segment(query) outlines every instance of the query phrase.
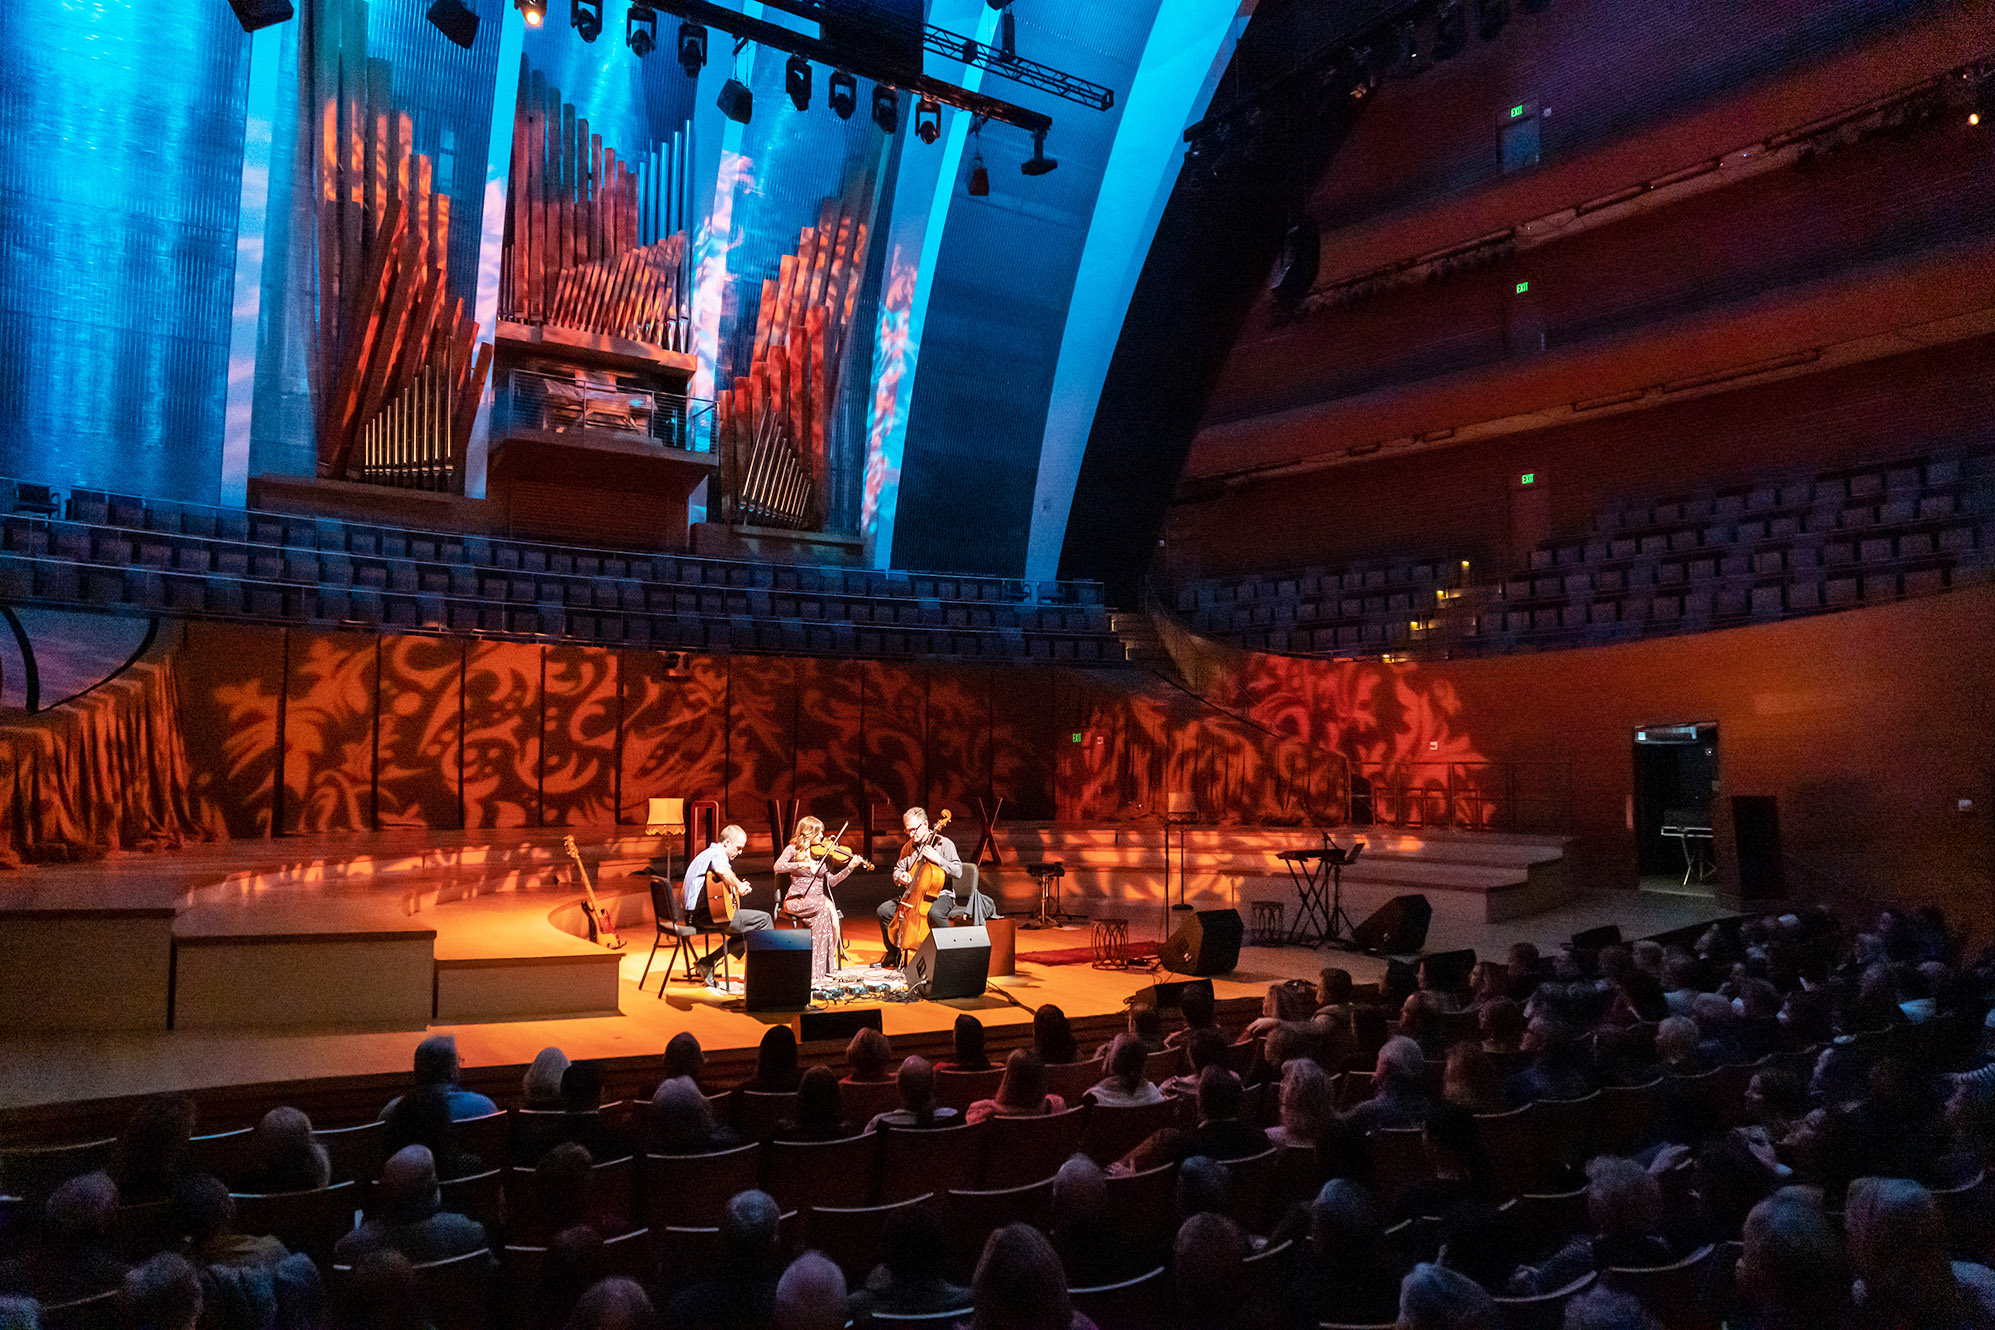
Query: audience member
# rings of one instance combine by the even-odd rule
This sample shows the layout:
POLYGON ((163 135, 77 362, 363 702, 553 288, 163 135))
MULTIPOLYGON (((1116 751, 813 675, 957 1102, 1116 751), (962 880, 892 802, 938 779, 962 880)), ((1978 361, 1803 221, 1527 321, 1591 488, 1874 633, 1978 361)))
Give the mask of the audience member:
POLYGON ((1172 1264, 1180 1325, 1202 1327, 1265 1326, 1265 1311, 1247 1285, 1245 1259, 1249 1254, 1249 1242, 1234 1221, 1219 1213, 1198 1213, 1187 1218, 1179 1228, 1174 1244, 1172 1264))
POLYGON ((1680 1076, 1700 1074, 1711 1069, 1712 1064, 1702 1047, 1699 1028, 1695 1020, 1688 1016, 1678 1015, 1666 1019, 1659 1024, 1655 1038, 1657 1060, 1661 1069, 1668 1074, 1680 1076))
POLYGON ((303 1111, 288 1107, 277 1107, 265 1113, 254 1128, 249 1141, 247 1167, 239 1186, 246 1193, 278 1193, 319 1189, 331 1184, 331 1161, 327 1149, 314 1138, 311 1121, 303 1111))
POLYGON ((1443 1100, 1474 1113, 1500 1113, 1511 1107, 1504 1092, 1503 1080, 1491 1058, 1480 1044, 1464 1040, 1453 1045, 1446 1051, 1443 1075, 1443 1100))
POLYGON ((1054 1177, 1051 1194, 1048 1234, 1056 1249, 1069 1287, 1085 1287, 1112 1283, 1133 1274, 1128 1216, 1110 1216, 1104 1171, 1083 1153, 1074 1155, 1063 1164, 1054 1177))
POLYGON ((1669 1264, 1674 1256, 1660 1232, 1662 1216, 1661 1195, 1656 1179, 1631 1160, 1602 1156, 1587 1164, 1587 1211, 1591 1233, 1576 1235, 1538 1266, 1521 1265, 1509 1284, 1511 1293, 1523 1295, 1543 1294, 1568 1285, 1584 1275, 1608 1266, 1646 1268, 1669 1264))
POLYGON ((1013 1223, 996 1230, 987 1241, 975 1269, 972 1285, 973 1307, 971 1330, 1094 1330, 1092 1321, 1073 1309, 1060 1261, 1048 1239, 1029 1224, 1013 1223))
POLYGON ((780 1212, 772 1197, 755 1189, 737 1194, 728 1202, 720 1227, 718 1265, 670 1300, 663 1319, 667 1330, 746 1330, 774 1325, 777 1287, 782 1271, 779 1241, 780 1212))
POLYGON ((1501 995, 1482 1004, 1478 1010, 1478 1033, 1486 1052, 1497 1055, 1512 1056, 1520 1054, 1526 1025, 1522 1006, 1512 998, 1501 995))
POLYGON ((1513 1107, 1546 1099, 1577 1099, 1590 1093, 1598 1087, 1578 1044, 1562 1021, 1550 1016, 1534 1016, 1528 1021, 1522 1047, 1526 1063, 1504 1080, 1505 1097, 1513 1107))
POLYGON ((974 1072, 990 1070, 991 1066, 986 1051, 986 1030, 981 1021, 971 1013, 966 1012, 956 1015, 952 1031, 953 1053, 951 1059, 936 1065, 936 1069, 957 1072, 974 1072))
POLYGON ((1625 1293, 1601 1286, 1595 1286, 1574 1297, 1567 1305, 1562 1330, 1663 1330, 1661 1323, 1637 1300, 1625 1293))
POLYGON ((1852 1313, 1852 1276, 1836 1235, 1818 1206, 1789 1191, 1760 1202, 1747 1216, 1742 1232, 1742 1251, 1735 1268, 1735 1286, 1744 1317, 1742 1330, 1811 1330, 1848 1324, 1852 1313))
POLYGON ((559 1111, 564 1108, 562 1097, 562 1079, 570 1064, 569 1058, 560 1048, 551 1046, 541 1049, 522 1077, 522 1107, 530 1110, 559 1111))
POLYGON ((1012 1051, 1007 1057, 1004 1074, 995 1097, 972 1103, 966 1113, 967 1121, 974 1124, 995 1116, 1037 1116, 1063 1112, 1067 1107, 1062 1097, 1046 1091, 1045 1065, 1032 1050, 1020 1048, 1012 1051))
POLYGON ((1295 1058, 1284 1066, 1278 1101, 1278 1124, 1266 1132, 1271 1142, 1291 1148, 1314 1148, 1321 1144, 1327 1131, 1335 1119, 1332 1082, 1319 1063, 1307 1058, 1295 1058))
POLYGON ((1416 1265, 1400 1284, 1397 1330, 1501 1330, 1495 1303, 1490 1294, 1468 1277, 1438 1264, 1424 1262, 1416 1265))
POLYGON ((1492 1294, 1502 1294, 1519 1261, 1515 1228, 1506 1213, 1485 1201, 1465 1201, 1453 1205, 1443 1220, 1441 1247, 1436 1262, 1469 1277, 1492 1294))
POLYGON ((1333 1179, 1323 1185, 1309 1209, 1308 1237, 1295 1263, 1289 1304, 1297 1326, 1311 1330, 1324 1320, 1374 1324, 1391 1320, 1398 1305, 1398 1289, 1386 1251, 1383 1215, 1374 1197, 1361 1186, 1345 1179, 1333 1179))
POLYGON ((196 1271, 187 1259, 175 1253, 165 1252, 153 1256, 123 1277, 121 1298, 126 1326, 131 1330, 194 1330, 202 1314, 202 1291, 196 1271))
POLYGON ((334 1249, 335 1261, 348 1266, 365 1253, 383 1248, 394 1248, 418 1265, 474 1252, 489 1246, 484 1226, 463 1215, 441 1209, 441 1194, 434 1158, 426 1147, 412 1144, 396 1152, 385 1163, 376 1195, 375 1213, 339 1240, 334 1249))
POLYGON ((791 1093, 798 1089, 802 1074, 799 1066, 798 1043, 792 1028, 785 1024, 773 1024, 766 1030, 759 1044, 754 1072, 741 1088, 763 1093, 791 1093))
POLYGON ((1192 1155, 1184 1160, 1179 1169, 1176 1192, 1176 1215, 1180 1221, 1199 1214, 1230 1214, 1233 1208, 1234 1192, 1231 1174, 1223 1163, 1202 1155, 1192 1155))
POLYGON ((1186 1046, 1190 1068, 1188 1072, 1167 1079, 1159 1087, 1167 1097, 1195 1098, 1198 1077, 1207 1066, 1228 1067, 1230 1046, 1224 1033, 1216 1028, 1196 1030, 1186 1046))
POLYGON ((890 1217, 882 1236, 882 1261, 869 1275, 864 1286, 849 1296, 846 1309, 854 1321, 864 1325, 875 1311, 906 1315, 934 1314, 969 1307, 970 1290, 949 1280, 944 1272, 949 1240, 937 1218, 925 1207, 899 1209, 890 1217))
POLYGON ((739 1142, 732 1130, 716 1122, 710 1103, 691 1079, 679 1077, 662 1082, 653 1097, 650 1113, 650 1151, 666 1155, 686 1155, 710 1153, 735 1147, 739 1142))
POLYGON ((24 1254, 0 1263, 0 1291, 33 1297, 48 1306, 115 1290, 125 1278, 128 1266, 114 1254, 113 1223, 120 1200, 118 1188, 107 1173, 93 1172, 65 1180, 55 1188, 44 1204, 41 1239, 24 1254))
POLYGON ((198 1118, 194 1101, 179 1094, 161 1094, 148 1097, 136 1110, 120 1140, 112 1173, 122 1205, 136 1205, 169 1200, 188 1165, 189 1145, 198 1118))
POLYGON ((1184 1047, 1198 1031, 1210 1029, 1218 1031, 1215 996, 1209 982, 1193 983, 1185 988, 1180 999, 1180 1012, 1183 1022, 1182 1028, 1170 1032, 1165 1039, 1166 1046, 1184 1047))
POLYGON ((458 1148, 447 1088, 432 1084, 415 1088, 393 1102, 384 1123, 382 1135, 383 1149, 389 1155, 409 1145, 424 1146, 436 1162, 440 1176, 447 1179, 469 1176, 483 1170, 484 1162, 479 1156, 458 1148))
POLYGON ((171 1208, 174 1231, 184 1236, 188 1244, 186 1254, 199 1266, 273 1267, 290 1254, 284 1244, 274 1236, 241 1234, 235 1230, 236 1209, 227 1186, 211 1174, 188 1174, 178 1186, 171 1208))
POLYGON ((1425 1058, 1418 1044, 1410 1038, 1395 1036, 1385 1042, 1378 1053, 1373 1078, 1373 1096, 1346 1114, 1346 1120, 1354 1130, 1366 1133, 1384 1128, 1416 1127, 1422 1124, 1432 1106, 1424 1088, 1425 1058))
POLYGON ((1396 1218, 1423 1217, 1446 1218, 1459 1203, 1489 1199, 1487 1165, 1477 1137, 1473 1113, 1461 1105, 1444 1102, 1434 1106, 1423 1125, 1423 1144, 1432 1174, 1407 1186, 1392 1203, 1396 1218))
MULTIPOLYGON (((622 1277, 611 1277, 595 1282, 578 1300, 564 1330, 659 1330, 660 1319, 649 1296, 637 1281, 622 1277)), ((816 1325, 821 1323, 798 1320, 797 1325, 816 1325)))
MULTIPOLYGON (((426 1036, 417 1046, 413 1058, 413 1086, 417 1088, 432 1086, 441 1088, 450 1116, 455 1121, 487 1116, 498 1111, 492 1100, 485 1096, 462 1088, 458 1083, 461 1068, 455 1036, 446 1034, 426 1036)), ((385 1105, 380 1116, 387 1120, 399 1101, 399 1097, 385 1105)))
POLYGON ((1400 1009, 1399 1020, 1399 1036, 1413 1040, 1428 1059, 1442 1058, 1446 1050, 1447 1041, 1441 1018, 1444 1010, 1435 993, 1423 990, 1410 995, 1400 1009))
POLYGON ((903 1060, 896 1076, 901 1107, 874 1115, 865 1130, 894 1129, 922 1130, 962 1125, 963 1118, 957 1108, 938 1106, 935 1095, 935 1073, 931 1063, 918 1056, 910 1056, 903 1060))
POLYGON ((353 1262, 341 1300, 341 1330, 428 1330, 421 1288, 412 1262, 399 1251, 385 1248, 368 1252, 353 1262))
POLYGON ((881 1083, 893 1079, 892 1067, 893 1055, 890 1041, 879 1029, 863 1028, 855 1033, 846 1050, 847 1072, 843 1079, 847 1083, 881 1083))
POLYGON ((1853 1292, 1860 1325, 1890 1328, 1984 1326, 1995 1323, 1995 1273, 1982 1265, 1949 1261, 1948 1233, 1934 1197, 1924 1186, 1903 1178, 1864 1177, 1848 1186, 1845 1222, 1850 1260, 1856 1275, 1853 1292))
POLYGON ((1199 1121, 1190 1131, 1164 1127, 1132 1152, 1128 1163, 1138 1171, 1168 1162, 1180 1162, 1197 1155, 1224 1162, 1251 1157, 1271 1148, 1266 1130, 1248 1125, 1241 1120, 1244 1103, 1244 1088, 1239 1078, 1224 1067, 1207 1067, 1200 1075, 1196 1099, 1199 1121))
MULTIPOLYGON (((680 1031, 669 1040, 663 1054, 661 1082, 682 1077, 700 1085, 704 1074, 705 1062, 703 1049, 697 1037, 689 1031, 680 1031)), ((787 1026, 771 1026, 764 1039, 765 1044, 777 1030, 789 1031, 787 1026)), ((758 1059, 758 1074, 761 1066, 758 1059)))
POLYGON ((848 1318, 846 1281, 839 1267, 819 1252, 806 1251, 790 1263, 777 1282, 774 1304, 776 1322, 785 1330, 843 1330, 848 1318))
POLYGON ((842 1100, 837 1073, 830 1068, 820 1065, 806 1069, 799 1081, 796 1096, 796 1119, 784 1122, 778 1129, 777 1139, 788 1141, 822 1141, 843 1139, 854 1134, 854 1128, 842 1117, 842 1100))
POLYGON ((1067 1018, 1061 1008, 1049 1002, 1034 1012, 1034 1049, 1044 1065, 1063 1065, 1080 1061, 1079 1049, 1067 1018))
POLYGON ((1087 1097, 1097 1104, 1107 1107, 1132 1107, 1163 1102, 1163 1092, 1145 1077, 1145 1064, 1149 1051, 1136 1035, 1124 1033, 1119 1035, 1110 1043, 1106 1060, 1106 1076, 1087 1092, 1087 1097))

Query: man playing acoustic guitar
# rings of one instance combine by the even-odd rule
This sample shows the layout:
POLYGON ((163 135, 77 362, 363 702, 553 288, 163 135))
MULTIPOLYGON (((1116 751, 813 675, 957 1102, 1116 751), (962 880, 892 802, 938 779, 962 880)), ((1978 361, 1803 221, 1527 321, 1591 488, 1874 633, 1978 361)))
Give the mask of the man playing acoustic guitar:
POLYGON ((701 979, 711 982, 712 970, 723 949, 738 958, 745 951, 744 934, 774 927, 772 915, 764 911, 733 908, 729 918, 725 913, 733 901, 750 893, 751 887, 734 873, 730 864, 744 851, 748 836, 740 826, 731 824, 723 828, 718 839, 690 861, 683 881, 684 901, 688 922, 699 928, 726 932, 732 935, 723 947, 717 947, 695 965, 701 979), (726 903, 717 911, 710 903, 710 876, 715 893, 726 903))

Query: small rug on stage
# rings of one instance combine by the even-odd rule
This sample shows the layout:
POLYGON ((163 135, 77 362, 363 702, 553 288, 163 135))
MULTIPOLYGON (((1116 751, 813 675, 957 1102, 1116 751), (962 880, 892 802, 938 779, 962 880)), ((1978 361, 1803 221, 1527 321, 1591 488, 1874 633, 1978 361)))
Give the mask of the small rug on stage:
MULTIPOLYGON (((1017 952, 1017 959, 1022 962, 1045 965, 1064 965, 1092 963, 1096 958, 1092 946, 1072 948, 1017 952)), ((1154 956, 1159 946, 1154 940, 1130 943, 1126 951, 1130 960, 1139 960, 1154 956)))

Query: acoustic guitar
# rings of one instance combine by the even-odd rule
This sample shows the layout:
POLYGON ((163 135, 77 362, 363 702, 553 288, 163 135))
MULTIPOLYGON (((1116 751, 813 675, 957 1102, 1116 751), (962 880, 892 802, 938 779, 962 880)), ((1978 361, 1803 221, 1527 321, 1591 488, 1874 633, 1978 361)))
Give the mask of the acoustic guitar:
POLYGON ((563 849, 573 860, 585 889, 586 897, 582 905, 589 932, 589 940, 612 950, 621 949, 625 944, 604 915, 593 890, 593 886, 572 834, 563 837, 563 849))
POLYGON ((706 903, 710 917, 716 924, 723 925, 730 924, 740 904, 740 893, 716 868, 708 868, 705 879, 706 903))

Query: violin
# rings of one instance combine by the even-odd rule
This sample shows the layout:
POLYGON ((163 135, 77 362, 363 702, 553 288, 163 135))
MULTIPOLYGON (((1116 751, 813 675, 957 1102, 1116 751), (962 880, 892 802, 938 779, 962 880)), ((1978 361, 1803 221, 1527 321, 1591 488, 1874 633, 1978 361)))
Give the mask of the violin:
POLYGON ((856 862, 859 867, 874 872, 876 865, 860 856, 852 849, 834 841, 819 840, 812 843, 804 853, 813 860, 828 862, 834 868, 841 868, 856 862))

